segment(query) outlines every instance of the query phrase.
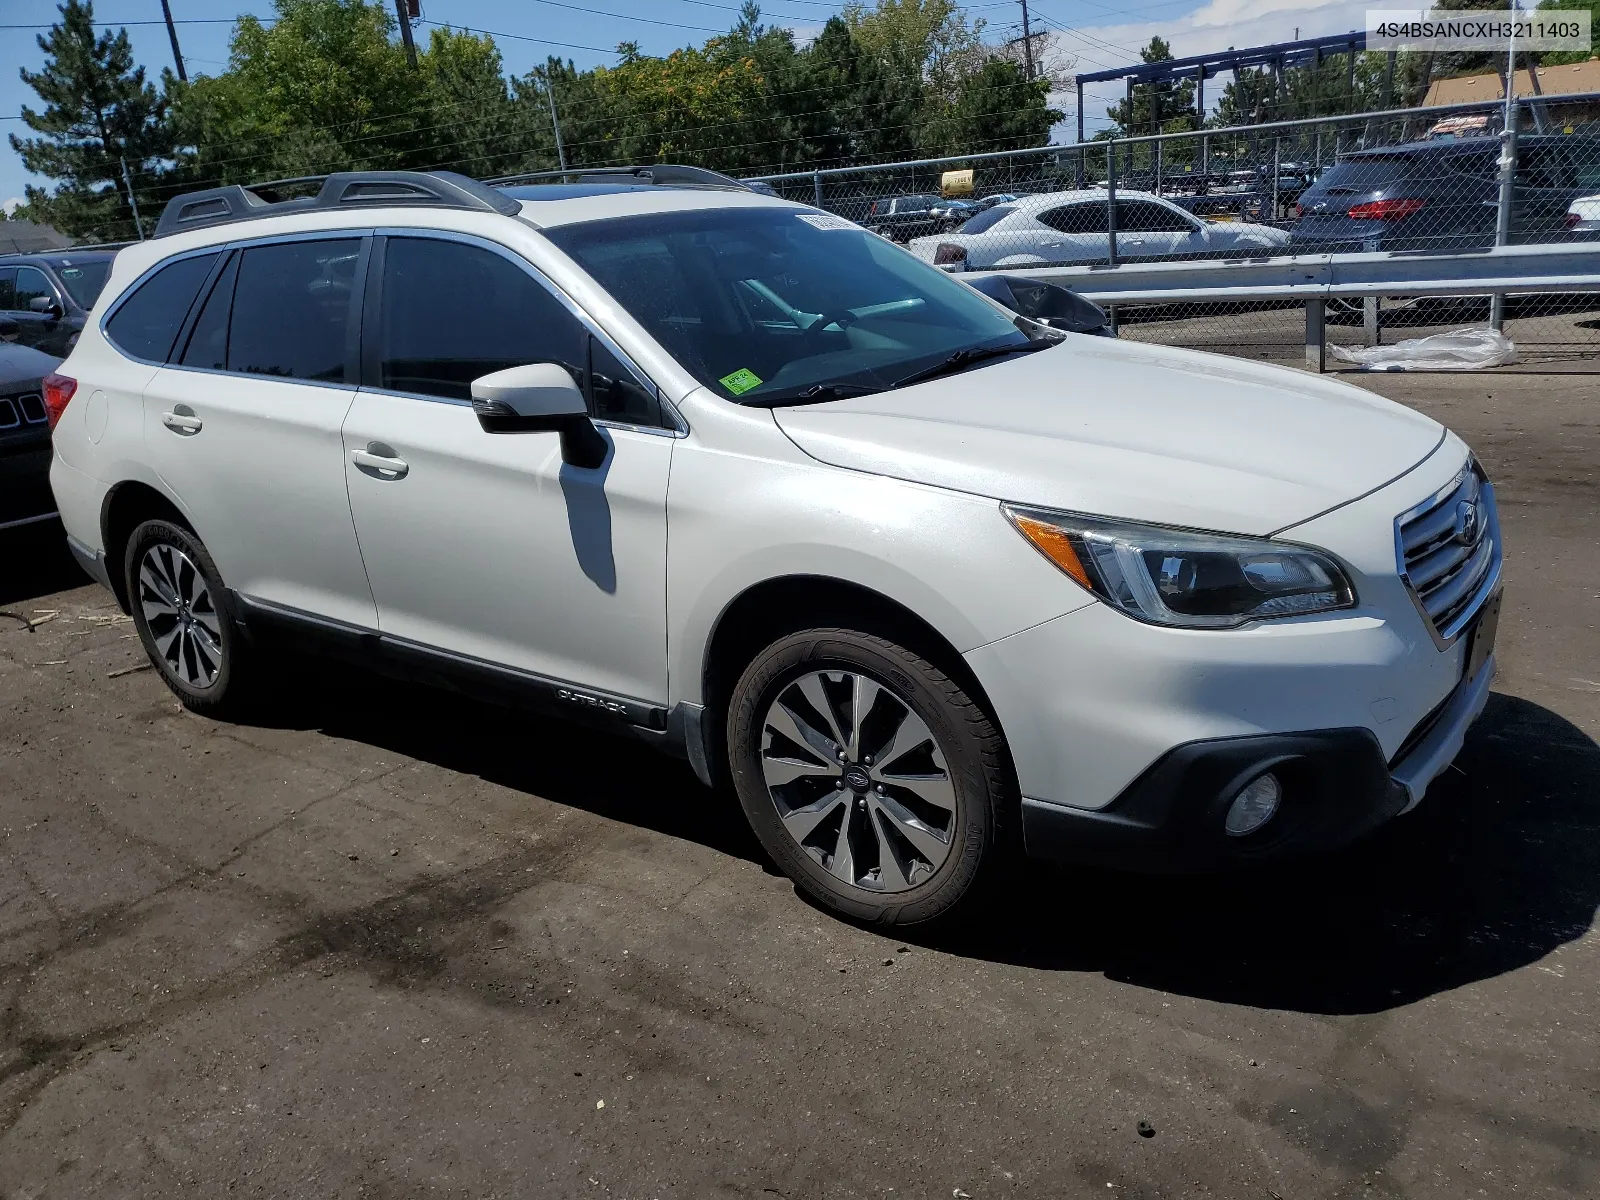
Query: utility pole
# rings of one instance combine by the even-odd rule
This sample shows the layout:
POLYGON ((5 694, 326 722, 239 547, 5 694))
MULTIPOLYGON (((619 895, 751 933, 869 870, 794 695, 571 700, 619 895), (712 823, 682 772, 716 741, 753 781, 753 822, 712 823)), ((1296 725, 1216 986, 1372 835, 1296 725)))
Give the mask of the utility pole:
POLYGON ((130 206, 139 240, 144 241, 143 229, 131 176, 125 156, 119 156, 124 182, 127 189, 130 206))
POLYGON ((161 0, 161 4, 174 58, 177 76, 183 82, 187 82, 186 69, 170 7, 168 0, 161 0))
POLYGON ((552 72, 547 68, 545 73, 547 96, 558 156, 558 161, 561 171, 567 171, 567 161, 562 140, 556 104, 554 97, 554 77, 552 72))
POLYGON ((412 0, 395 0, 395 8, 405 49, 410 67, 414 69, 417 67, 417 54, 410 22, 415 6, 412 0))
POLYGON ((1030 17, 1028 6, 1028 0, 1020 0, 1021 7, 1026 76, 1030 82, 1035 78, 1035 67, 1031 41, 1030 17))

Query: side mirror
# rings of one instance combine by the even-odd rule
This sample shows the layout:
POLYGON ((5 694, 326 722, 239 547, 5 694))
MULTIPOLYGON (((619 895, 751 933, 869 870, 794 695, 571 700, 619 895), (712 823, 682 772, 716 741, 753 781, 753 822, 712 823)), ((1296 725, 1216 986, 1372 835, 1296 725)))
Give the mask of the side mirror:
POLYGON ((591 421, 583 394, 568 370, 558 364, 545 362, 508 368, 471 381, 472 406, 481 426, 490 434, 553 431, 560 433, 563 459, 575 466, 592 469, 602 465, 609 446, 591 421))
POLYGON ((46 314, 54 318, 59 318, 64 314, 61 305, 53 298, 46 296, 36 296, 30 299, 29 306, 30 310, 37 313, 46 314))
POLYGON ((1107 314, 1097 305, 1060 285, 1020 276, 990 275, 963 281, 1019 315, 1055 329, 1114 337, 1107 314))

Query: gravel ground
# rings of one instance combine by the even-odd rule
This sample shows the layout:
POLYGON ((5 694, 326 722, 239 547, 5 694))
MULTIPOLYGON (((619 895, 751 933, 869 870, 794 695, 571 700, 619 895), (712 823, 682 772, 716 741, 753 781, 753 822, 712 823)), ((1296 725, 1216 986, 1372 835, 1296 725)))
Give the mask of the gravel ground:
POLYGON ((1001 911, 935 937, 886 936, 823 916, 767 868, 729 800, 701 790, 685 767, 618 740, 306 663, 304 690, 270 722, 228 726, 187 715, 147 668, 127 619, 65 559, 49 529, 0 544, 0 754, 0 1197, 432 1196, 797 1197, 1485 1197, 1600 1195, 1600 943, 1593 929, 1600 892, 1600 575, 1596 571, 1600 415, 1592 376, 1379 377, 1370 386, 1449 422, 1473 443, 1498 481, 1509 554, 1497 693, 1459 761, 1417 811, 1350 852, 1249 875, 1171 880, 1039 867, 1019 874, 1001 911))

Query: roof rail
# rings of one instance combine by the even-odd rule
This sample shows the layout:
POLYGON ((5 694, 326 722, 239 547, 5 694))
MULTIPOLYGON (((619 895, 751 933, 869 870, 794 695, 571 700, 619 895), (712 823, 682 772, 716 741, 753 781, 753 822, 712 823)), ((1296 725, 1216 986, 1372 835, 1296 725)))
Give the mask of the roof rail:
POLYGON ((165 206, 154 234, 155 238, 199 228, 302 211, 334 210, 369 207, 426 207, 463 209, 517 215, 521 207, 515 200, 471 178, 452 172, 371 171, 338 173, 281 180, 249 185, 229 185, 177 196, 165 206), (321 183, 317 194, 288 200, 280 197, 280 190, 291 185, 321 183))
POLYGON ((587 167, 527 173, 493 178, 484 182, 497 187, 526 183, 605 180, 619 182, 632 182, 642 185, 749 190, 744 183, 727 175, 704 168, 674 164, 652 164, 643 166, 587 167))

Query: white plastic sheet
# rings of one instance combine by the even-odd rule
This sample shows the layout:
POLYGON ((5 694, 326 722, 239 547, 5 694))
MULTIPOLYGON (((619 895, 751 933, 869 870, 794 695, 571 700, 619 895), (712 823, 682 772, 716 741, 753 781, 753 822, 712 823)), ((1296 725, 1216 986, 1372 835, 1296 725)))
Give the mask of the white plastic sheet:
POLYGON ((1336 360, 1356 365, 1365 370, 1401 371, 1406 370, 1473 370, 1517 362, 1517 351, 1511 340, 1503 333, 1487 328, 1463 328, 1448 332, 1400 341, 1392 345, 1367 348, 1350 348, 1330 344, 1329 353, 1336 360))

